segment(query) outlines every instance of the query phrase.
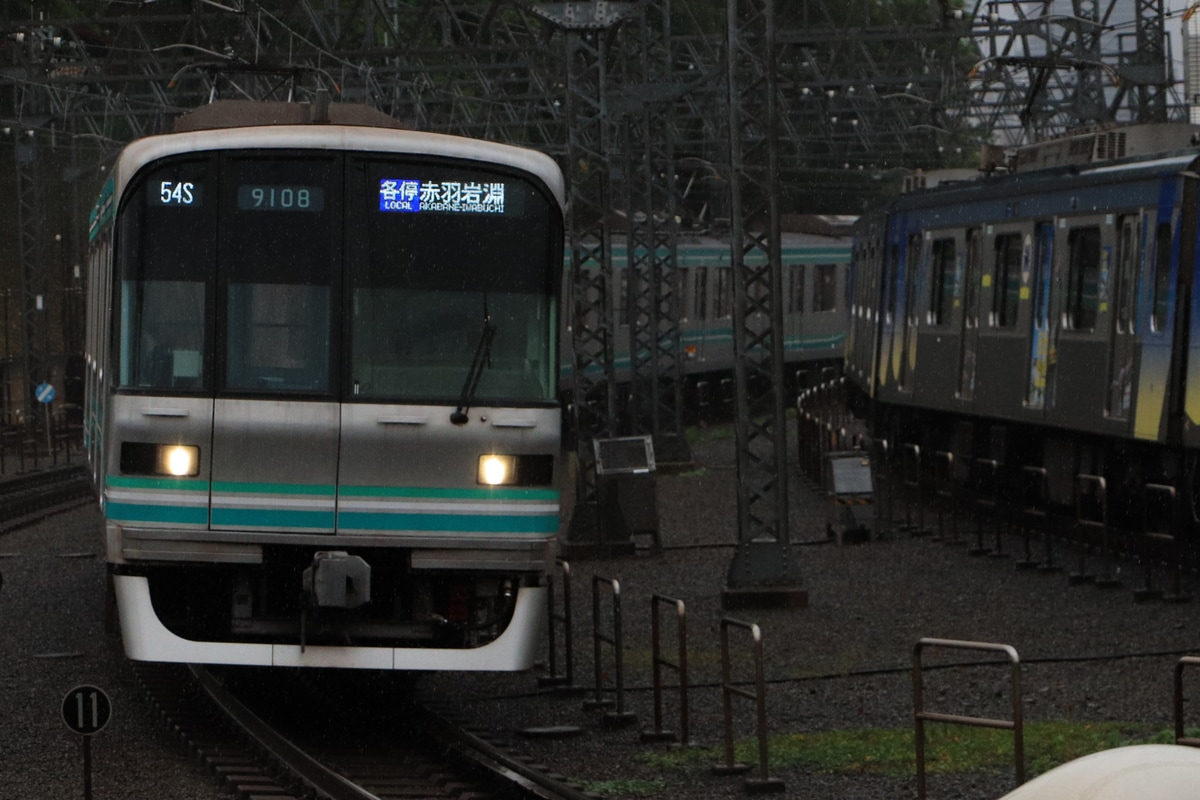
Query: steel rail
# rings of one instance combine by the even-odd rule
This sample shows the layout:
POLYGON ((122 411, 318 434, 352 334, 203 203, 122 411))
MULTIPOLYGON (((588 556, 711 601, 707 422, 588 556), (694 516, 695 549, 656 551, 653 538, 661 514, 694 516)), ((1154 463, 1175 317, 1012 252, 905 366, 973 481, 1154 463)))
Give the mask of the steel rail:
POLYGON ((266 753, 320 796, 334 800, 381 800, 378 796, 363 789, 314 759, 272 728, 237 699, 218 682, 209 671, 198 665, 187 665, 190 672, 212 701, 266 753))
POLYGON ((501 776, 535 797, 547 800, 596 800, 596 796, 572 785, 555 775, 544 772, 507 754, 501 749, 457 725, 424 704, 418 704, 414 709, 423 719, 423 727, 438 737, 446 747, 448 751, 482 769, 501 776))

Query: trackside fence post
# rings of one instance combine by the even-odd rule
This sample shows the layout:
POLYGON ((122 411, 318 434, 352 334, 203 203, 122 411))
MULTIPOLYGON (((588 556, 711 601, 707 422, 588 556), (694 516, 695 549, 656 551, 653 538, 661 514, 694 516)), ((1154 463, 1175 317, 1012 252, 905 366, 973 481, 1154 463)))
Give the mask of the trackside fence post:
MULTIPOLYGON (((1044 507, 1046 497, 1047 475, 1045 468, 1024 466, 1021 471, 1022 485, 1021 504, 1018 516, 1020 531, 1023 543, 1023 557, 1015 562, 1016 569, 1032 569, 1038 564, 1033 558, 1031 541, 1033 528, 1046 530, 1045 520, 1046 514, 1044 507)), ((1048 537, 1044 546, 1049 547, 1048 537)), ((1045 557, 1050 558, 1049 549, 1045 557)))
POLYGON ((563 691, 577 691, 574 680, 573 627, 571 580, 571 569, 568 561, 556 560, 561 572, 562 602, 562 613, 557 612, 555 604, 554 575, 549 576, 547 597, 548 607, 548 642, 549 648, 548 665, 549 675, 539 678, 539 685, 561 687, 563 691), (557 667, 556 622, 562 626, 563 635, 564 671, 560 674, 557 667))
POLYGON ((819 427, 820 431, 819 435, 821 444, 817 457, 816 467, 817 487, 824 487, 827 482, 827 455, 836 450, 837 446, 835 439, 836 435, 832 424, 828 422, 821 422, 819 427))
POLYGON ((780 779, 770 777, 768 769, 768 747, 762 636, 758 625, 726 617, 720 620, 722 671, 722 686, 725 762, 713 767, 713 772, 719 775, 740 774, 751 771, 751 766, 735 762, 732 725, 732 698, 736 696, 752 700, 756 703, 757 717, 757 734, 759 762, 759 776, 745 779, 745 788, 751 793, 782 792, 786 784, 780 779), (755 671, 754 692, 732 682, 729 641, 731 627, 749 632, 753 646, 752 653, 755 671))
MULTIPOLYGON (((991 553, 983 542, 985 513, 995 516, 998 504, 997 489, 999 465, 995 459, 977 458, 974 463, 975 468, 974 481, 974 506, 976 521, 976 546, 967 552, 972 556, 985 555, 991 553)), ((997 555, 1000 547, 1000 535, 997 531, 997 555)))
POLYGON ((875 439, 872 446, 871 463, 873 486, 875 490, 874 523, 873 539, 878 540, 886 537, 890 532, 892 517, 892 487, 890 473, 890 456, 888 439, 875 439))
POLYGON ((624 699, 623 639, 620 585, 617 580, 594 575, 592 581, 593 638, 595 691, 593 699, 584 702, 584 709, 607 708, 614 702, 603 698, 602 660, 601 645, 607 643, 613 646, 615 666, 615 711, 604 713, 603 724, 609 727, 617 727, 635 723, 636 715, 625 710, 624 699), (601 629, 602 617, 600 599, 601 591, 606 585, 611 590, 613 634, 607 635, 601 629))
POLYGON ((821 424, 815 413, 808 416, 809 444, 807 455, 807 473, 809 478, 814 484, 818 484, 820 479, 819 473, 820 453, 821 424))
POLYGON ((936 451, 935 456, 935 490, 939 499, 938 508, 938 540, 950 544, 959 544, 959 524, 954 486, 954 458, 953 453, 946 451, 936 451), (950 539, 946 539, 946 530, 945 519, 947 506, 950 512, 952 535, 950 539))
POLYGON ((654 704, 654 730, 641 732, 642 742, 676 741, 676 734, 663 730, 663 685, 662 672, 664 668, 675 671, 679 682, 679 730, 678 741, 685 746, 690 743, 689 722, 687 643, 687 633, 685 605, 683 601, 655 593, 651 598, 652 630, 652 661, 654 704), (672 662, 663 657, 661 650, 661 610, 664 605, 674 606, 677 622, 677 660, 672 662))
POLYGON ((925 528, 924 507, 922 487, 921 464, 921 451, 918 445, 906 442, 903 446, 904 456, 902 462, 903 481, 905 488, 905 529, 913 536, 923 535, 927 532, 925 528), (917 521, 914 525, 912 511, 914 503, 917 509, 917 521))
POLYGON ((1096 475, 1078 474, 1076 478, 1075 491, 1075 525, 1078 532, 1079 546, 1079 572, 1069 578, 1075 583, 1092 581, 1097 587, 1112 587, 1120 585, 1120 581, 1112 575, 1112 567, 1111 538, 1107 503, 1106 482, 1104 478, 1096 475), (1101 575, 1086 574, 1085 562, 1090 536, 1085 532, 1089 529, 1099 531, 1100 540, 1098 548, 1101 556, 1101 575), (1095 513, 1090 515, 1084 505, 1089 497, 1094 499, 1095 513))
POLYGON ((1182 566, 1183 552, 1178 531, 1178 497, 1174 487, 1160 484, 1147 484, 1144 488, 1142 538, 1142 557, 1144 573, 1144 584, 1142 589, 1135 591, 1135 600, 1142 600, 1160 596, 1168 602, 1186 602, 1189 598, 1182 592, 1182 566), (1173 564, 1171 589, 1165 593, 1153 587, 1153 574, 1156 563, 1162 563, 1156 548, 1164 544, 1169 552, 1167 559, 1173 564), (1166 525, 1156 525, 1152 513, 1156 509, 1162 509, 1157 519, 1166 525))
POLYGON ((1019 655, 1013 647, 1003 644, 929 638, 922 638, 915 645, 913 651, 913 691, 918 800, 926 798, 925 728, 926 722, 934 722, 1014 731, 1014 757, 1016 782, 1018 786, 1025 782, 1021 680, 1019 655), (1012 718, 1008 720, 958 715, 926 710, 924 706, 923 685, 923 653, 928 648, 951 649, 1004 653, 1011 664, 1012 718))
POLYGON ((807 455, 808 425, 809 413, 802 407, 805 395, 802 391, 797 400, 796 414, 797 450, 797 462, 801 471, 808 477, 812 477, 808 474, 807 455))
POLYGON ((1175 738, 1176 744, 1194 747, 1200 747, 1200 738, 1185 736, 1183 714, 1183 673, 1185 668, 1189 667, 1200 666, 1200 657, 1190 656, 1184 656, 1176 663, 1174 671, 1174 710, 1175 738))

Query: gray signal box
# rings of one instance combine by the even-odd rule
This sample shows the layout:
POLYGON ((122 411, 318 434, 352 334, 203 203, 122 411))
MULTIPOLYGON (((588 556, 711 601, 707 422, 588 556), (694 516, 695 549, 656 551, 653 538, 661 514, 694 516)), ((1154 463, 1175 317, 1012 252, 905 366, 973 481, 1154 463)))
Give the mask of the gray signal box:
POLYGON ((869 537, 869 522, 873 513, 873 485, 870 459, 867 453, 858 450, 833 452, 826 455, 825 486, 830 502, 826 533, 841 545, 866 541, 869 537))
POLYGON ((632 554, 636 549, 634 535, 650 536, 652 552, 661 551, 656 491, 656 469, 652 437, 647 435, 593 440, 596 461, 598 505, 600 528, 600 550, 612 554, 632 554))

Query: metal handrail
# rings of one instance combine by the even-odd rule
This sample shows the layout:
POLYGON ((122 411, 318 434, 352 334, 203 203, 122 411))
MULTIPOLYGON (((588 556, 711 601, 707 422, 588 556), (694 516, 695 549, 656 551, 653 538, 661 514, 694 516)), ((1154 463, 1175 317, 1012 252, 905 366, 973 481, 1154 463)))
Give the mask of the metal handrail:
POLYGON ((759 777, 746 779, 747 786, 759 790, 781 791, 784 787, 783 781, 769 777, 768 765, 767 715, 766 711, 762 635, 758 625, 726 617, 720 620, 722 671, 722 687, 725 763, 714 766, 713 771, 718 774, 731 774, 749 771, 750 766, 735 764, 732 725, 732 697, 737 696, 755 701, 757 713, 756 723, 759 759, 759 777), (755 674, 754 691, 749 691, 732 682, 729 652, 729 628, 738 628, 748 631, 752 637, 755 674))
POLYGON ((550 575, 547 580, 548 627, 548 666, 549 674, 539 679, 540 684, 569 688, 574 687, 573 623, 571 581, 571 570, 569 562, 557 559, 556 564, 561 568, 563 597, 561 614, 555 610, 554 576, 550 575), (557 645, 555 631, 555 622, 562 624, 564 643, 564 672, 559 674, 557 668, 557 645))
POLYGON ((1174 672, 1174 710, 1175 738, 1176 744, 1193 747, 1200 747, 1200 738, 1184 736, 1183 707, 1183 670, 1189 666, 1200 666, 1200 657, 1190 656, 1184 656, 1176 664, 1174 672))
POLYGON ((620 585, 617 580, 593 575, 592 582, 593 639, 595 688, 593 699, 584 703, 585 708, 609 707, 613 702, 603 698, 601 658, 601 645, 605 643, 613 646, 615 662, 615 711, 604 714, 604 723, 612 727, 636 722, 636 714, 625 711, 624 694, 623 634, 620 585), (611 588, 613 632, 611 636, 601 632, 600 590, 603 585, 611 588))
POLYGON ((685 745, 690 742, 689 722, 690 718, 688 697, 689 685, 688 671, 686 610, 684 601, 656 593, 651 596, 652 634, 652 662, 654 705, 654 731, 644 731, 641 737, 643 741, 675 741, 675 735, 663 729, 663 685, 662 672, 664 668, 676 672, 679 683, 679 741, 685 745), (672 662, 663 657, 661 650, 661 633, 660 612, 663 605, 673 605, 676 611, 677 625, 677 662, 672 662))
POLYGON ((912 443, 906 443, 902 446, 905 457, 902 462, 902 473, 905 490, 905 525, 910 535, 916 536, 925 534, 924 507, 921 474, 921 451, 919 445, 912 443), (912 509, 915 503, 919 519, 914 526, 912 518, 912 509))
POLYGON ((1075 485, 1075 525, 1080 529, 1088 528, 1099 529, 1101 538, 1100 546, 1102 566, 1102 575, 1092 576, 1086 573, 1085 565, 1087 538, 1081 531, 1079 539, 1079 572, 1071 578, 1076 582, 1090 581, 1101 587, 1110 587, 1119 585, 1120 581, 1112 575, 1112 556, 1110 543, 1111 533, 1108 510, 1106 480, 1101 476, 1077 473, 1075 485), (1099 520, 1084 517, 1083 501, 1085 494, 1084 489, 1088 486, 1092 486, 1099 505, 1099 520))
POLYGON ((925 723, 929 721, 1005 730, 1012 730, 1014 734, 1014 756, 1017 786, 1025 783, 1022 704, 1019 655, 1013 647, 1003 644, 929 638, 922 638, 915 644, 913 652, 913 675, 914 713, 918 800, 923 800, 926 796, 925 723), (922 671, 922 652, 928 647, 1005 653, 1010 660, 1012 667, 1012 701, 1013 715, 1011 720, 994 719, 926 711, 924 705, 922 671))
POLYGON ((1165 600, 1178 602, 1186 599, 1182 586, 1182 544, 1178 532, 1178 494, 1173 486, 1149 483, 1144 488, 1147 502, 1143 503, 1143 514, 1142 539, 1145 549, 1143 553, 1145 577, 1143 590, 1134 596, 1142 600, 1148 596, 1160 596, 1165 600), (1168 542, 1171 548, 1173 567, 1172 588, 1169 594, 1153 589, 1153 572, 1151 542, 1168 542), (1151 530, 1150 516, 1151 506, 1149 501, 1155 494, 1164 498, 1167 506, 1166 516, 1167 522, 1165 530, 1151 530))

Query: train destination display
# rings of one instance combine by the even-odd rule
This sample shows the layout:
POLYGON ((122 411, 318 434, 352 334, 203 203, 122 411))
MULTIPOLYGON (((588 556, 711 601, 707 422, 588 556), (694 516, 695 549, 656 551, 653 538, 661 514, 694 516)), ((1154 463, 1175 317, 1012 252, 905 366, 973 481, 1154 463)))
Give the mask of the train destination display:
POLYGON ((485 183, 474 181, 425 181, 413 179, 382 178, 379 187, 379 210, 384 212, 403 213, 430 212, 459 213, 501 214, 505 212, 506 185, 502 183, 485 183))

